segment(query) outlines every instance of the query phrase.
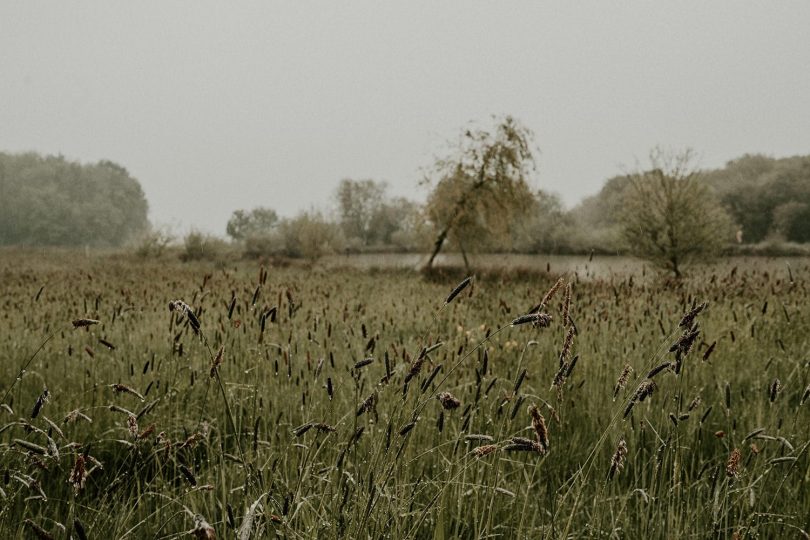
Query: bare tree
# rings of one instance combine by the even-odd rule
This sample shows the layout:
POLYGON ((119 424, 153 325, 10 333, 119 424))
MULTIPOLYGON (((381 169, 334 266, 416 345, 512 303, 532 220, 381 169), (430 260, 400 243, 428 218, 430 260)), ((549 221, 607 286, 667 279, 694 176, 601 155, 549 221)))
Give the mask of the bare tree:
POLYGON ((688 150, 675 154, 656 149, 651 152, 651 170, 629 174, 630 184, 626 190, 620 219, 623 237, 632 253, 680 277, 686 265, 717 253, 731 237, 731 225, 727 214, 713 196, 709 188, 701 179, 701 174, 694 164, 694 153, 688 150))

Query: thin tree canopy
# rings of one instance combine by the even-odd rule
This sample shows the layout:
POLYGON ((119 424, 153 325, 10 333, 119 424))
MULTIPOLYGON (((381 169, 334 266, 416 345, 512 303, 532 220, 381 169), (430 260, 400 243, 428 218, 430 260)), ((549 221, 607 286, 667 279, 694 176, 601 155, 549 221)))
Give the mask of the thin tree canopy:
POLYGON ((439 179, 427 202, 427 213, 436 231, 436 238, 433 251, 427 264, 429 269, 447 239, 459 247, 466 260, 466 251, 477 244, 494 239, 508 244, 513 221, 531 207, 533 195, 527 181, 533 164, 531 132, 510 116, 500 121, 493 132, 467 130, 458 149, 446 158, 438 161, 436 168, 439 179))
POLYGON ((714 198, 709 187, 700 180, 700 173, 691 166, 692 154, 688 151, 672 156, 655 149, 651 157, 653 168, 647 171, 629 175, 630 184, 625 192, 624 207, 620 217, 623 236, 631 252, 673 273, 676 277, 682 274, 684 266, 717 253, 730 238, 731 224, 726 212, 714 198))

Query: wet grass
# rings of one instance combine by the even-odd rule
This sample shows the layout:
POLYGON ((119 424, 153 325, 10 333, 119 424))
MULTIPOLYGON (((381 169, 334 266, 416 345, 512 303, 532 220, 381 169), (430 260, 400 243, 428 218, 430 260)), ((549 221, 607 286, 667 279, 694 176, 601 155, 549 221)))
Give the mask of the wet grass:
POLYGON ((682 282, 625 275, 603 280, 545 271, 484 272, 447 305, 444 299, 465 275, 448 270, 429 276, 396 269, 368 271, 301 267, 267 268, 244 262, 222 265, 137 260, 124 256, 6 252, 0 257, 2 389, 7 407, 0 411, 0 531, 3 537, 53 537, 124 538, 204 536, 211 527, 220 538, 478 538, 799 537, 810 529, 810 366, 807 262, 705 267, 682 282), (569 318, 564 318, 565 285, 540 310, 553 318, 549 326, 509 323, 538 305, 559 277, 571 285, 569 318), (673 344, 691 329, 677 326, 684 314, 704 301, 709 305, 696 316, 699 331, 675 374, 673 344), (624 414, 650 369, 667 362, 674 364, 653 376, 657 390, 624 414), (549 443, 541 449, 529 406, 543 416, 549 443), (611 480, 608 474, 620 439, 628 448, 611 480), (615 384, 626 364, 633 372, 614 401, 615 384), (75 328, 71 321, 84 318, 100 322, 75 328), (188 304, 194 317, 177 308, 176 299, 188 304), (570 352, 560 359, 568 335, 570 352))

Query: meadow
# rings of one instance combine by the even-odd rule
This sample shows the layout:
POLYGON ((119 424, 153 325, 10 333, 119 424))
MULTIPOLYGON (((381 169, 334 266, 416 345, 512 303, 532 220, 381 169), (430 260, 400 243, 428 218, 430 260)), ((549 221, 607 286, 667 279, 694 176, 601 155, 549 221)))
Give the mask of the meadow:
POLYGON ((679 282, 644 271, 593 275, 543 265, 480 271, 468 282, 464 271, 445 268, 427 276, 408 269, 290 264, 278 267, 249 261, 180 263, 177 259, 139 260, 127 255, 7 250, 0 252, 0 393, 0 537, 5 538, 583 538, 807 538, 810 528, 810 314, 808 310, 809 259, 729 261, 696 269, 679 282))

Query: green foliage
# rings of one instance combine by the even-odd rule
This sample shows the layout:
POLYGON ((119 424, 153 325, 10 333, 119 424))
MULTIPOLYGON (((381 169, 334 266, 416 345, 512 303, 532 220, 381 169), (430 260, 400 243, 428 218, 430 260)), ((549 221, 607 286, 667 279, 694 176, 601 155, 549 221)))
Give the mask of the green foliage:
POLYGON ((257 207, 248 212, 241 210, 234 211, 226 226, 226 234, 236 241, 244 241, 251 237, 259 237, 269 235, 277 225, 279 220, 277 213, 272 209, 264 207, 257 207))
POLYGON ((180 255, 180 259, 184 261, 198 261, 202 260, 217 261, 223 261, 229 256, 229 245, 223 240, 214 236, 202 233, 198 231, 191 231, 183 238, 183 249, 180 255))
POLYGON ((357 239, 364 247, 379 241, 380 231, 374 227, 375 220, 379 220, 384 211, 386 184, 368 179, 362 180, 342 179, 337 189, 337 199, 340 225, 346 239, 357 239))
POLYGON ((142 234, 135 244, 134 251, 137 256, 143 258, 158 258, 162 256, 175 239, 174 235, 166 228, 154 228, 142 234))
POLYGON ((742 242, 755 243, 772 236, 791 242, 810 242, 810 213, 806 210, 810 204, 810 156, 801 156, 779 159, 758 155, 746 155, 726 164, 725 168, 705 173, 707 182, 714 187, 722 203, 729 211, 734 221, 742 232, 742 242))
POLYGON ((431 282, 412 272, 305 271, 301 266, 263 270, 253 262, 235 261, 224 271, 212 271, 211 263, 42 253, 0 255, 0 295, 8 304, 0 334, 0 381, 9 393, 0 412, 0 465, 9 479, 1 484, 0 538, 33 538, 32 522, 56 538, 69 538, 76 518, 90 538, 189 538, 198 513, 225 539, 252 520, 248 538, 729 538, 799 538, 810 529, 810 400, 806 328, 810 327, 810 266, 807 259, 784 262, 735 260, 712 266, 678 282, 618 271, 605 280, 574 277, 569 304, 563 287, 548 303, 551 326, 509 325, 512 320, 540 301, 559 276, 535 272, 478 279, 445 307, 445 300, 457 282, 431 282), (677 325, 694 300, 711 302, 697 317, 702 332, 679 370, 665 369, 653 377, 658 389, 623 418, 635 390, 652 368, 675 358, 667 351, 683 332, 677 325), (569 332, 558 304, 567 304, 578 329, 569 354, 580 359, 558 391, 549 387, 558 374, 560 350, 569 332), (537 405, 547 424, 549 452, 507 451, 514 437, 535 438, 528 406, 537 405), (187 301, 200 324, 197 333, 185 312, 167 312, 167 301, 187 301), (623 438, 627 449, 621 469, 608 481, 612 455, 623 438), (88 474, 79 488, 68 482, 80 457, 88 474), (628 363, 634 370, 623 390, 613 391, 618 377, 628 363), (446 411, 437 395, 449 391, 462 405, 446 411), (725 470, 734 448, 743 454, 735 476, 725 470), (35 418, 30 416, 45 387, 50 395, 35 418), (85 316, 100 323, 74 329, 71 321, 85 316), (477 457, 475 447, 496 445, 488 455, 477 457), (769 390, 776 378, 782 383, 773 400, 769 390), (414 369, 424 347, 431 349, 414 369))
POLYGON ((649 260, 658 266, 680 276, 684 267, 694 262, 717 254, 730 238, 731 229, 727 214, 715 200, 708 187, 699 180, 699 173, 691 166, 692 154, 688 151, 675 155, 667 155, 656 149, 651 155, 653 169, 628 176, 630 184, 625 192, 620 220, 622 232, 628 248, 633 254, 649 260))
POLYGON ((484 130, 466 131, 458 148, 448 156, 437 161, 435 174, 439 179, 427 201, 427 214, 436 234, 433 252, 427 266, 430 267, 447 239, 462 250, 498 247, 503 251, 509 248, 514 223, 524 218, 531 208, 533 197, 528 182, 529 172, 533 166, 532 145, 533 134, 510 116, 498 121, 493 133, 484 130))
POLYGON ((565 212, 560 199, 557 195, 547 193, 541 190, 534 194, 531 200, 531 206, 525 214, 524 218, 514 225, 512 231, 513 237, 512 244, 517 251, 531 253, 556 253, 562 251, 566 251, 570 243, 569 233, 572 225, 572 220, 565 212))
POLYGON ((339 224, 348 246, 358 250, 388 246, 393 246, 402 250, 413 250, 426 245, 425 238, 426 234, 422 207, 416 203, 403 197, 390 198, 387 194, 387 184, 371 180, 361 180, 343 179, 339 184, 336 194, 339 224))
POLYGON ((13 154, 0 153, 0 245, 120 246, 148 229, 147 203, 139 183, 122 167, 109 161, 83 165, 58 156, 43 157, 35 153, 13 154))
POLYGON ((318 211, 302 212, 296 217, 282 222, 280 226, 284 245, 284 254, 291 257, 300 257, 314 261, 324 255, 340 252, 345 247, 345 240, 340 230, 331 223, 318 211))

